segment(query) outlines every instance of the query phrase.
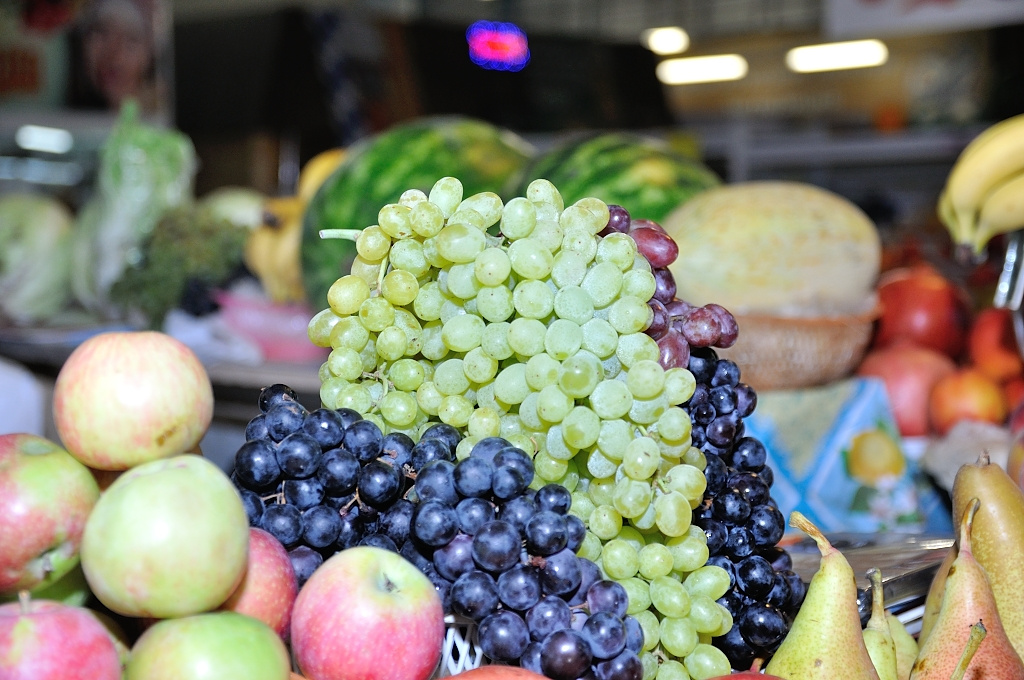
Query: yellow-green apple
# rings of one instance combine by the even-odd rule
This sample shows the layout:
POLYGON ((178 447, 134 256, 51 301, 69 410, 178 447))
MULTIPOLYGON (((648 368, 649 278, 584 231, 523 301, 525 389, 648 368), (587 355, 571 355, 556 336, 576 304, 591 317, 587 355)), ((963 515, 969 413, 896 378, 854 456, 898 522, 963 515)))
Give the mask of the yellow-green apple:
POLYGON ((78 564, 80 543, 85 524, 100 495, 100 490, 89 469, 54 442, 32 434, 17 433, 0 435, 0 595, 16 595, 19 590, 44 587, 54 584, 78 564))
POLYGON ((106 607, 119 614, 142 617, 165 618, 195 614, 217 608, 232 594, 244 575, 248 556, 249 524, 241 499, 229 477, 214 463, 200 456, 184 454, 139 465, 123 473, 102 495, 86 523, 81 546, 81 563, 91 590, 106 607))
MULTIPOLYGON (((51 583, 44 583, 28 591, 34 599, 55 601, 63 604, 77 606, 86 606, 91 594, 79 561, 72 569, 57 580, 51 583)), ((0 604, 17 600, 21 592, 0 596, 0 604)))
POLYGON ((24 591, 19 601, 0 605, 0 679, 9 680, 120 680, 122 668, 118 652, 107 630, 87 609, 51 601, 31 599, 24 591))
POLYGON ((142 463, 183 453, 196 447, 207 430, 212 419, 213 393, 209 377, 195 353, 182 342, 166 334, 152 331, 102 332, 89 338, 75 348, 58 373, 53 394, 53 415, 59 438, 69 452, 89 467, 101 470, 123 470, 142 463))
POLYGON ((415 566, 397 553, 376 547, 358 546, 337 552, 316 569, 300 590, 293 610, 290 641, 300 672, 310 680, 425 680, 431 676, 440 660, 445 636, 444 614, 440 598, 430 580, 415 566))
POLYGON ((291 668, 288 651, 278 634, 259 620, 233 611, 206 613, 160 621, 148 628, 139 638, 133 647, 124 673, 124 680, 225 680, 235 678, 250 680, 288 680, 291 668))
POLYGON ((247 567, 242 581, 221 608, 254 617, 264 622, 282 636, 286 637, 289 631, 292 608, 298 592, 297 578, 287 551, 278 539, 263 529, 252 527, 250 531, 247 567))

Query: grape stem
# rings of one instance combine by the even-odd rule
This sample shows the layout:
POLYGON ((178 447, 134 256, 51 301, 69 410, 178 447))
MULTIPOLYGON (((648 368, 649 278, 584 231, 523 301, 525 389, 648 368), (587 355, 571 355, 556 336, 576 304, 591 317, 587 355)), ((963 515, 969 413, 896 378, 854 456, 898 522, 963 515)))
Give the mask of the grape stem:
POLYGON ((345 240, 356 241, 362 233, 362 229, 323 229, 319 231, 319 237, 322 239, 341 239, 345 240))

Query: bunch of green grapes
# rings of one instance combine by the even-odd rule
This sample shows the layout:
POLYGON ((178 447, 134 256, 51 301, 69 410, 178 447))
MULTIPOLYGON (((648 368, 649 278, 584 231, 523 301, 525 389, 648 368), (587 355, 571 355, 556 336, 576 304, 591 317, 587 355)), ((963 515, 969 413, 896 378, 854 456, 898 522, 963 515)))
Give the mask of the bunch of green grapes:
POLYGON ((446 176, 427 193, 413 189, 379 211, 378 223, 356 232, 322 234, 354 238, 358 254, 349 272, 330 287, 327 307, 309 321, 310 341, 332 351, 320 370, 321 400, 326 408, 353 408, 388 432, 404 432, 413 437, 431 422, 442 421, 467 433, 455 454, 462 459, 480 439, 500 436, 534 456, 535 488, 554 481, 572 491, 572 511, 587 523, 588 533, 580 552, 628 590, 631 612, 642 622, 646 640, 645 665, 650 678, 710 677, 729 673, 729 660, 710 644, 710 636, 722 634, 732 625, 727 611, 715 601, 729 588, 729 574, 719 567, 705 565, 708 553, 704 531, 691 525, 692 512, 705 498, 704 454, 690 444, 691 421, 683 405, 695 391, 695 378, 686 368, 662 368, 658 343, 644 332, 651 322, 656 281, 651 266, 628 233, 602 232, 609 223, 609 206, 591 197, 566 207, 556 187, 544 179, 531 182, 525 195, 505 202, 489 191, 465 197, 459 180, 446 176))

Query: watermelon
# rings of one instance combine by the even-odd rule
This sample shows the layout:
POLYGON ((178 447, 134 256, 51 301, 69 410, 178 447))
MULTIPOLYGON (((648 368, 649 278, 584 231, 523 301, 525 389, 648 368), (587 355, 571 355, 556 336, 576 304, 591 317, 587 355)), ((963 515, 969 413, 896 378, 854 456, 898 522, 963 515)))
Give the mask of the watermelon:
POLYGON ((635 133, 623 132, 597 132, 571 138, 536 156, 524 169, 512 194, 523 195, 530 181, 540 178, 548 179, 560 190, 566 206, 584 197, 596 197, 608 203, 621 205, 635 218, 649 219, 659 223, 674 209, 698 193, 721 184, 721 179, 700 161, 673 151, 663 140, 635 133))
POLYGON ((534 147, 513 132, 476 119, 458 116, 422 117, 390 128, 350 147, 344 160, 311 198, 304 215, 301 255, 303 279, 308 301, 316 308, 325 307, 327 291, 336 279, 348 271, 355 254, 355 244, 349 240, 319 238, 320 229, 360 229, 376 224, 381 207, 397 202, 404 191, 415 188, 427 192, 443 176, 456 176, 463 184, 465 197, 483 191, 492 191, 506 198, 503 192, 534 154, 534 147))

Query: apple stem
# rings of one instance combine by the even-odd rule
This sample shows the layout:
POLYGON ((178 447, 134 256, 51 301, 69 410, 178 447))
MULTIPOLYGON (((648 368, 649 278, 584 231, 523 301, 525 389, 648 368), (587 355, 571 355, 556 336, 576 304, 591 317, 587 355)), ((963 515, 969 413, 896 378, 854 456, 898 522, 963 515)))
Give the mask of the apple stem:
POLYGON ((18 597, 21 613, 27 616, 30 612, 30 602, 31 598, 28 590, 20 590, 18 593, 18 597))

